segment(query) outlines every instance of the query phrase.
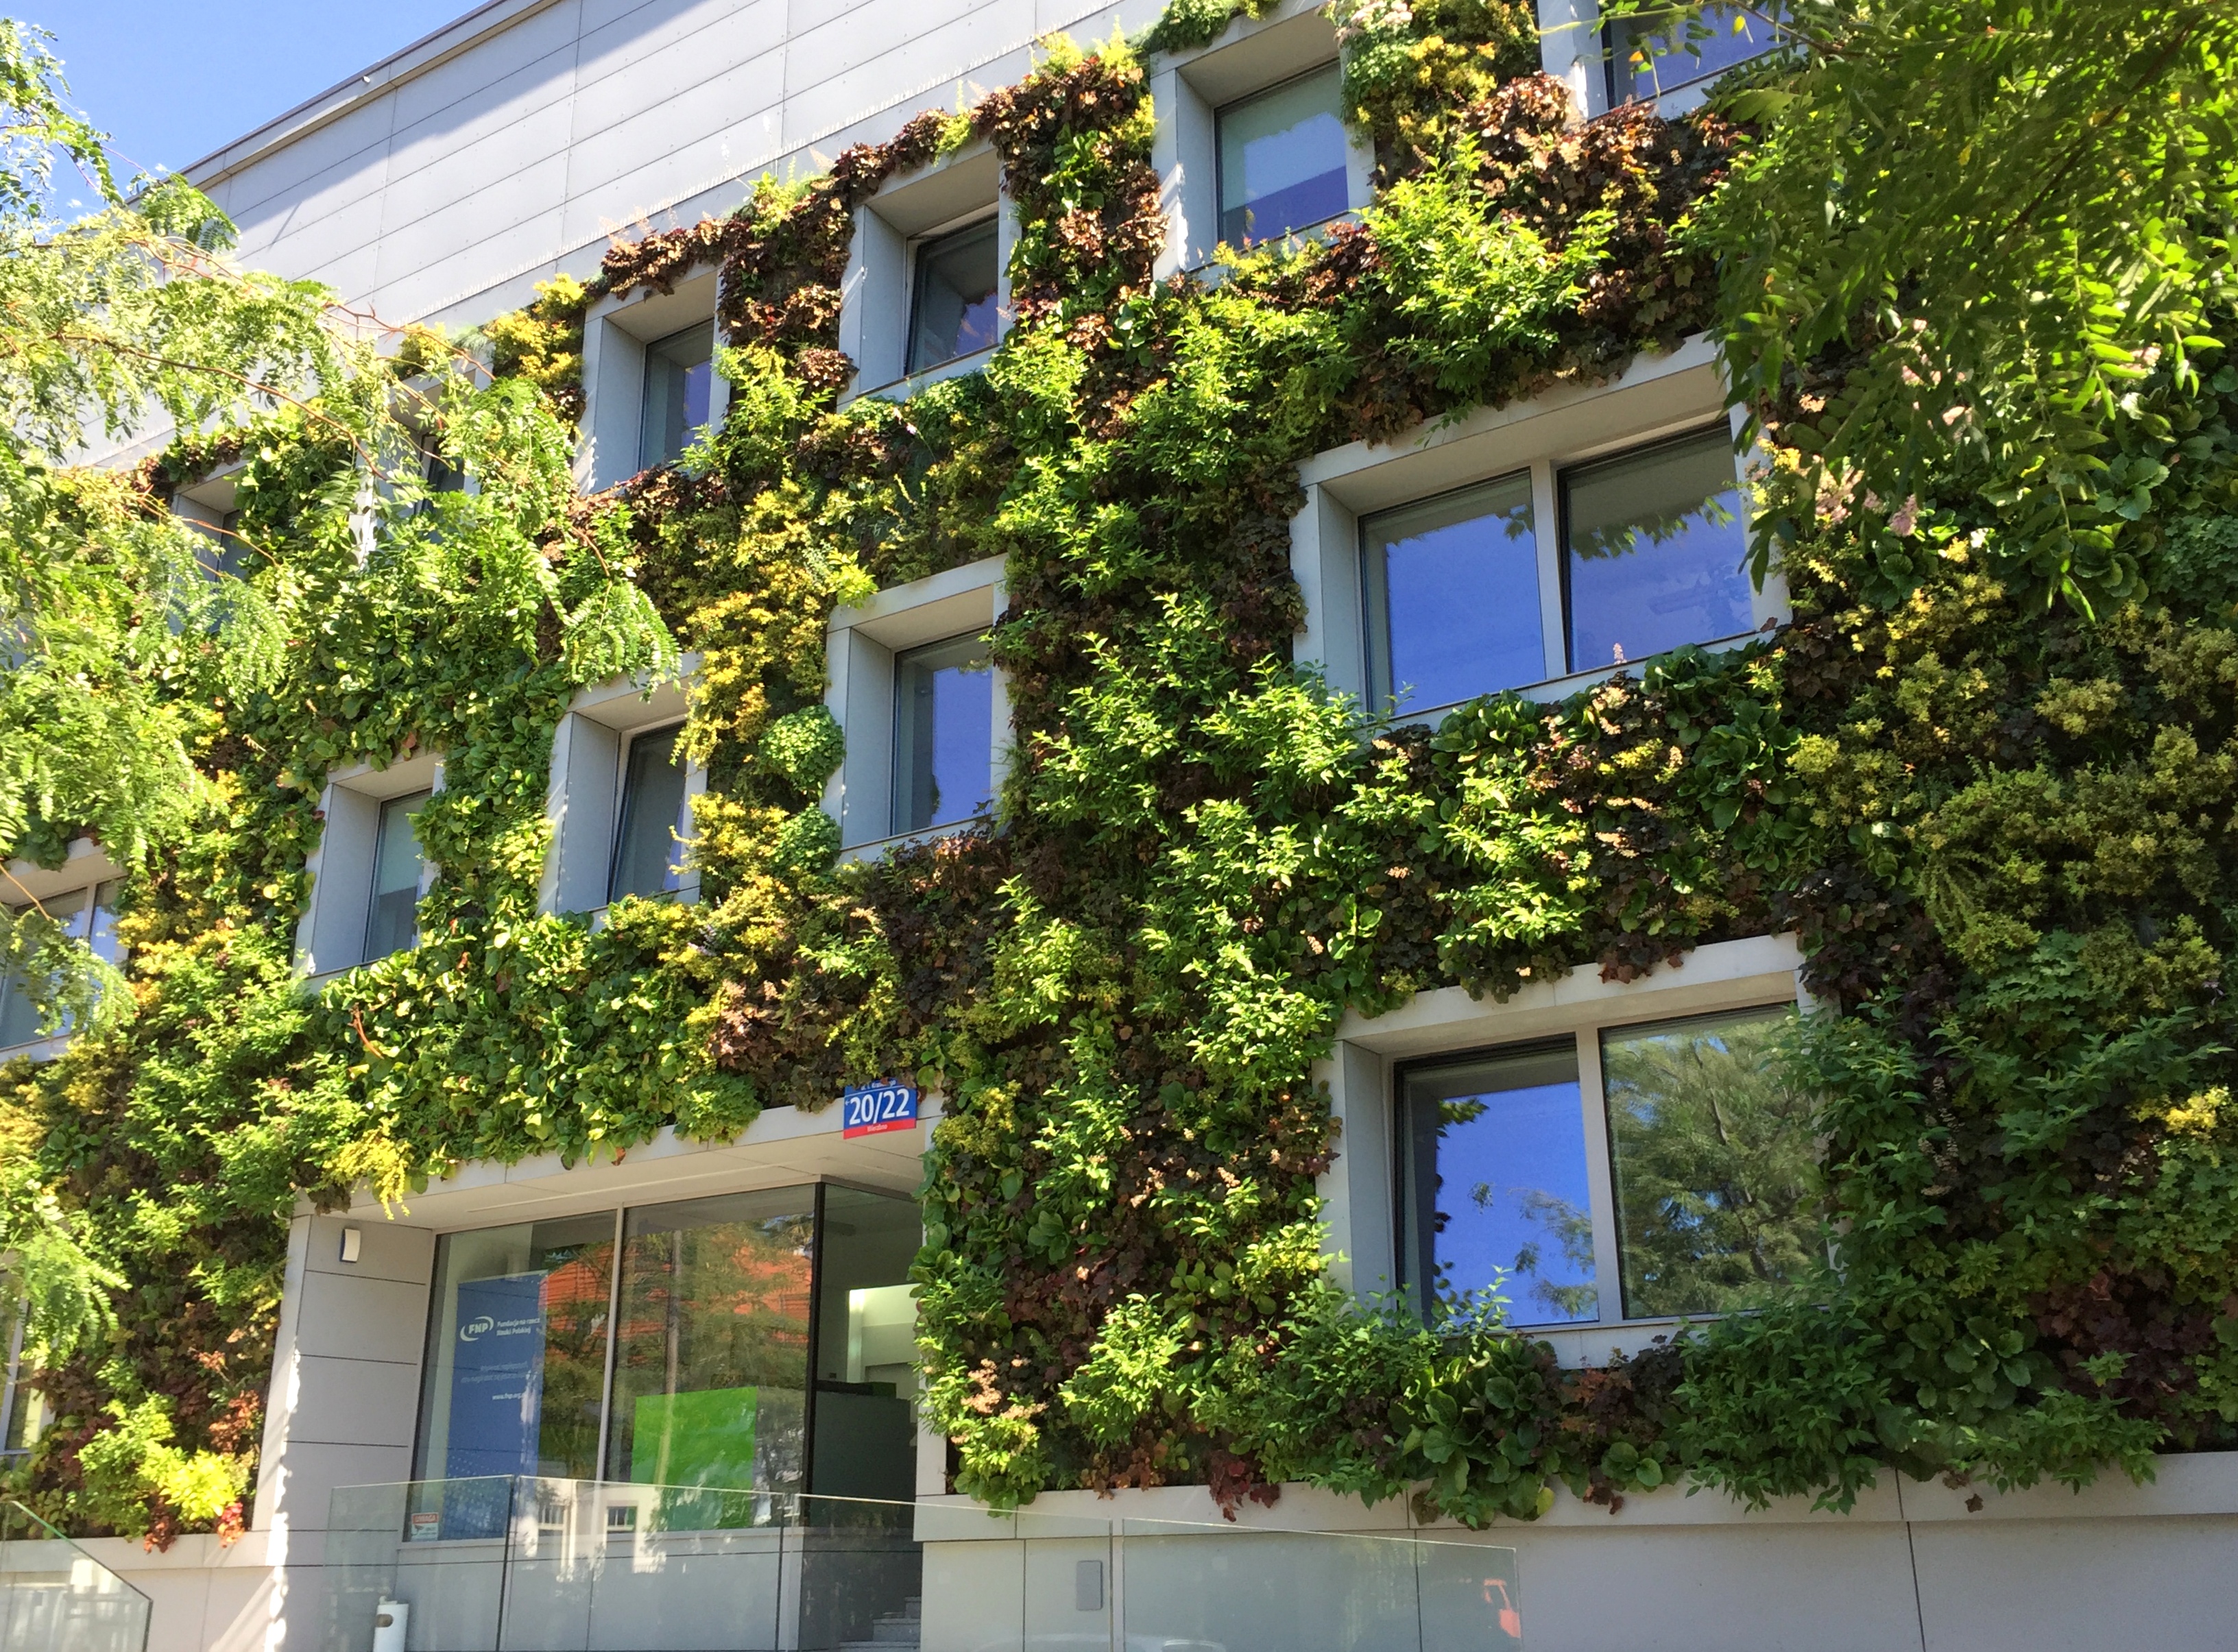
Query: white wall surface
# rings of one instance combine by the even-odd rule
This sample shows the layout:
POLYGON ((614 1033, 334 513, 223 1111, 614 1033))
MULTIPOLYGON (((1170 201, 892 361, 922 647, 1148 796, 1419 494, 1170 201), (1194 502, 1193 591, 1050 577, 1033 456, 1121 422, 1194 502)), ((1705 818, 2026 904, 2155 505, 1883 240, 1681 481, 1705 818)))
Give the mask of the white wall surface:
POLYGON ((1016 82, 1030 69, 1036 38, 1062 30, 1084 43, 1154 22, 1161 0, 497 0, 187 169, 239 225, 244 261, 293 276, 320 278, 391 323, 433 319, 468 325, 528 301, 533 282, 561 269, 589 275, 612 236, 728 212, 762 173, 811 175, 851 142, 890 138, 912 114, 1016 82))

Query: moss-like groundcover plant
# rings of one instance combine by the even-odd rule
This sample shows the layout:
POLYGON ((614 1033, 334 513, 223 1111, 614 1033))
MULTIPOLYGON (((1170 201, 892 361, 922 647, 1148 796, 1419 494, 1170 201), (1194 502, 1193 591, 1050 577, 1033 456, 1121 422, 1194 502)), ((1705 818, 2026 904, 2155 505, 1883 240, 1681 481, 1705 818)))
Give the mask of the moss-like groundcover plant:
MULTIPOLYGON (((957 1489, 1002 1505, 1054 1487, 1205 1483, 1231 1503, 1297 1479, 1480 1522, 1686 1479, 1751 1498, 1811 1492, 1838 1506, 1890 1469, 2020 1483, 2238 1441, 2238 1127, 2222 975, 2238 920, 2238 522, 2233 519, 2228 23, 2179 5, 1789 7, 1798 43, 1714 107, 1669 122, 1637 105, 1581 125, 1520 0, 1341 5, 1347 109, 1378 154, 1375 205, 1321 241, 1236 253, 1218 283, 1152 278, 1163 231, 1137 51, 1054 43, 1030 78, 706 223, 632 242, 457 351, 420 338, 400 370, 436 412, 424 432, 480 488, 430 499, 369 486, 363 431, 291 409, 176 448, 142 475, 142 509, 235 453, 253 586, 281 619, 279 664, 248 694, 176 690, 210 793, 195 832, 138 866, 126 896, 132 1019, 0 1078, 8 1137, 121 1279, 114 1331, 38 1373, 60 1416, 26 1473, 31 1496, 80 1527, 149 1534, 239 1523, 268 1373, 288 1208, 366 1184, 393 1199, 469 1160, 616 1154, 664 1128, 719 1139, 773 1105, 830 1106, 846 1082, 908 1072, 946 1097, 924 1187, 921 1347, 957 1489), (1478 1309, 1428 1323, 1329 1284, 1314 1182, 1341 1146, 1313 1073, 1341 1017, 1453 983, 1493 997, 1573 968, 1634 979, 1705 942, 1786 930, 1802 937, 1817 1008, 1787 1051, 1790 1080, 1817 1097, 1831 1267, 1639 1357, 1579 1371, 1478 1309), (1784 568, 1794 620, 1736 651, 1680 651, 1554 706, 1495 696, 1428 726, 1374 726, 1289 659, 1301 611, 1288 553, 1301 459, 1619 372, 1700 332, 1718 337, 1751 421, 1761 550, 1784 568), (1009 604, 994 633, 1016 740, 994 824, 844 868, 818 797, 841 751, 823 704, 827 619, 876 588, 999 553, 1009 604), (835 347, 851 209, 886 179, 984 137, 998 150, 1016 215, 1012 330, 981 373, 834 410, 852 367, 835 347), (685 746, 711 776, 696 827, 699 903, 617 902, 606 928, 537 910, 552 733, 573 689, 672 662, 700 657, 685 746), (566 480, 588 305, 718 265, 728 418, 685 461, 585 499, 566 480), (290 971, 322 776, 420 749, 447 764, 419 829, 438 873, 416 947, 310 992, 290 971), (1969 173, 1970 129, 2033 182, 1969 173)), ((1248 5, 1179 0, 1141 51, 1211 39, 1248 5)))

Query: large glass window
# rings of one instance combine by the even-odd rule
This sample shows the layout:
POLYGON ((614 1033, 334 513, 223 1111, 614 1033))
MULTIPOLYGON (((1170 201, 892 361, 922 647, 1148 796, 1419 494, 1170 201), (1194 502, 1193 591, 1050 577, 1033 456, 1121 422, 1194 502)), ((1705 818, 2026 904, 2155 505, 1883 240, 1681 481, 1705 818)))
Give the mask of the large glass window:
POLYGON ((646 347, 645 398, 639 462, 646 468, 678 459, 710 421, 713 381, 713 325, 711 320, 684 329, 646 347))
POLYGON ((1620 19, 1607 28, 1609 100, 1612 105, 1648 98, 1705 80, 1766 52, 1778 43, 1778 31, 1756 10, 1714 4, 1703 9, 1693 26, 1676 26, 1652 17, 1620 19))
POLYGON ((920 1212, 912 1202, 829 1185, 824 1189, 824 1252, 819 1272, 815 1407, 814 1490, 820 1495, 909 1501, 915 1495, 913 1405, 917 1386, 915 1289, 906 1280, 921 1241, 920 1212))
POLYGON ((1530 477, 1523 473, 1367 518, 1361 526, 1373 696, 1378 708, 1398 703, 1421 710, 1542 680, 1547 676, 1530 477))
POLYGON ((373 961, 417 943, 416 910, 426 864, 416 836, 416 816, 433 794, 425 790, 382 801, 380 808, 363 959, 373 961))
POLYGON ((692 1200, 630 1211, 626 1219, 606 1477, 620 1481, 736 1490, 801 1490, 803 1487, 814 1230, 814 1189, 798 1187, 692 1200))
MULTIPOLYGON (((96 955, 109 963, 121 966, 124 955, 116 937, 115 905, 119 885, 112 882, 50 897, 36 906, 72 940, 84 942, 96 955)), ((10 969, 0 984, 0 1049, 36 1042, 43 1037, 41 1013, 28 981, 20 970, 10 969)), ((35 909, 27 904, 13 909, 19 914, 35 909)))
POLYGON ((974 634, 903 653, 896 658, 894 812, 893 832, 907 833, 969 819, 986 812, 992 796, 993 685, 990 656, 983 638, 974 634))
POLYGON ((1584 671, 1637 661, 1680 645, 1739 635, 1753 629, 1752 589, 1743 565, 1746 549, 1745 514, 1729 434, 1721 427, 1565 472, 1561 478, 1569 670, 1584 671))
POLYGON ((926 241, 917 248, 906 371, 914 373, 993 347, 998 340, 999 241, 997 220, 993 217, 926 241))
MULTIPOLYGON (((446 1481, 518 1475, 590 1477, 597 1464, 614 1258, 616 1215, 606 1211, 593 1215, 445 1235, 438 1244, 414 1477, 446 1481)), ((502 1528, 504 1502, 463 1490, 426 1515, 447 1537, 494 1536, 502 1528)))
POLYGON ((1793 1017, 1779 1008, 1614 1030, 1602 1034, 1601 1056, 1612 1148, 1625 1311, 1632 1318, 1726 1312, 1745 1307, 1807 1266, 1818 1233, 1813 1197, 1816 1157, 1811 1100, 1781 1081, 1775 1046, 1793 1017))
POLYGON ((1422 1303, 1455 1301, 1497 1289, 1510 1299, 1509 1318, 1518 1324, 1554 1324, 1599 1317, 1586 1147, 1576 1048, 1567 1041, 1557 1045, 1498 1052, 1405 1070, 1399 1083, 1406 1171, 1402 1215, 1405 1279, 1422 1303))
POLYGON ((1778 1052, 1796 1013, 1791 1004, 1642 1024, 1405 1066, 1397 1075, 1401 1281, 1425 1309, 1500 1292, 1513 1324, 1543 1325, 1734 1312, 1756 1304, 1769 1289, 1803 1276, 1818 1243, 1811 1099, 1785 1083, 1778 1052), (1596 1258, 1616 1257, 1620 1292, 1599 1276, 1596 1258), (1599 1116, 1606 1119, 1607 1162, 1595 1164, 1599 1116))
POLYGON ((1218 111, 1217 133, 1221 241, 1234 246, 1272 240, 1335 217, 1347 209, 1347 140, 1341 116, 1341 70, 1334 63, 1218 111))
POLYGON ((675 750, 681 724, 636 735, 627 744, 608 899, 633 895, 652 896, 678 890, 682 885, 679 838, 689 830, 685 766, 675 750))

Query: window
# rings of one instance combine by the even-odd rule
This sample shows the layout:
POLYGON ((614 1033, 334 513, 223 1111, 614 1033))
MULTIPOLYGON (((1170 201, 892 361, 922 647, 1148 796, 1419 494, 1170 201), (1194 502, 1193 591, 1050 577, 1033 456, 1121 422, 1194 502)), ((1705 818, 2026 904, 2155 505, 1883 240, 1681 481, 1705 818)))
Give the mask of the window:
POLYGON ((321 796, 322 828, 310 862, 310 897, 297 934, 298 966, 312 976, 329 975, 417 945, 417 902, 433 880, 434 868, 421 849, 416 823, 420 811, 441 784, 441 762, 438 755, 422 752, 398 758, 382 769, 360 764, 328 774, 321 796))
POLYGON ((1745 509, 1724 426, 1586 465, 1556 470, 1552 462, 1360 519, 1361 606, 1370 703, 1414 715, 1582 671, 1632 664, 1678 646, 1742 636, 1756 628, 1757 595, 1743 566, 1746 548, 1745 509), (1541 539, 1539 502, 1551 496, 1561 519, 1560 556, 1541 539))
POLYGON ((1784 1083, 1776 1054, 1795 1010, 1781 1005, 1587 1031, 1578 1035, 1403 1066, 1397 1072, 1400 1275, 1419 1301, 1458 1304, 1498 1291, 1513 1323, 1544 1326, 1733 1312, 1754 1305, 1772 1287, 1802 1277, 1812 1260, 1819 1227, 1811 1186, 1815 1145, 1811 1099, 1784 1083), (1596 1141, 1606 1140, 1606 1171, 1593 1163, 1596 1141))
POLYGON ((1615 20, 1606 28, 1608 100, 1611 106, 1646 99, 1711 79, 1727 69, 1765 53, 1778 43, 1777 30, 1761 16, 1739 6, 1712 5, 1704 9, 1695 27, 1678 31, 1645 17, 1615 20))
POLYGON ((690 825, 686 770, 676 750, 681 724, 637 734, 627 741, 612 864, 606 892, 609 901, 628 895, 654 896, 676 891, 683 886, 679 840, 688 834, 690 825))
MULTIPOLYGON (((458 1481, 517 1474, 595 1478, 605 1381, 616 1220, 613 1212, 441 1236, 438 1240, 414 1474, 417 1479, 458 1481)), ((478 1488, 460 1486, 414 1522, 414 1534, 468 1538, 501 1535, 507 1502, 478 1488)))
POLYGON ((999 336, 999 228, 995 218, 989 219, 923 242, 917 248, 906 372, 916 373, 993 347, 999 336))
MULTIPOLYGON (((44 898, 36 907, 56 923, 69 939, 87 943, 96 956, 113 965, 121 965, 124 956, 115 934, 115 902, 120 884, 113 881, 44 898)), ((11 969, 0 982, 0 1048, 11 1048, 36 1043, 50 1035, 43 1029, 41 1011, 21 972, 11 969)), ((28 904, 13 909, 19 915, 35 909, 28 904)), ((66 1025, 52 1036, 67 1035, 66 1025)))
POLYGON ((713 324, 700 322, 646 345, 645 354, 645 392, 639 460, 641 469, 678 460, 710 422, 713 392, 713 324))
POLYGON ((1218 111, 1217 122, 1220 239, 1230 246, 1273 240, 1339 215, 1350 207, 1347 135, 1340 114, 1341 69, 1334 63, 1218 111))
POLYGON ((897 835, 963 822, 985 813, 992 798, 993 681, 988 648, 984 638, 972 634, 897 655, 895 668, 893 832, 897 835))
POLYGON ((197 553, 203 569, 211 578, 236 579, 248 577, 250 572, 246 546, 237 532, 242 512, 237 509, 225 512, 214 522, 189 519, 188 523, 210 543, 208 551, 197 553))
POLYGON ((803 1483, 814 1223, 814 1189, 796 1188, 694 1200, 628 1212, 626 1220, 606 1478, 642 1483, 740 1490, 798 1490, 803 1483))
POLYGON ((824 1495, 908 1497, 914 1493, 917 1303, 906 1277, 922 1239, 914 1200, 863 1190, 808 1184, 444 1235, 438 1242, 414 1464, 415 1479, 451 1483, 428 1487, 414 1513, 414 1536, 453 1538, 498 1535, 508 1502, 500 1487, 454 1483, 492 1476, 596 1478, 665 1488, 651 1508, 668 1529, 727 1529, 768 1517, 767 1493, 814 1490, 824 1495))
POLYGON ((1721 427, 1563 473, 1561 486, 1569 670, 1579 671, 1639 660, 1682 644, 1737 635, 1751 630, 1752 592, 1741 565, 1747 548, 1745 514, 1728 433, 1721 427))
POLYGON ((1374 703, 1387 704, 1403 692, 1411 704, 1445 705, 1540 680, 1547 675, 1530 477, 1524 473, 1369 518, 1361 525, 1374 703))
POLYGON ((1002 612, 1003 559, 998 556, 880 591, 863 604, 835 610, 827 635, 827 708, 844 732, 845 755, 825 790, 821 806, 839 823, 843 854, 854 856, 910 834, 957 828, 987 813, 1007 757, 1009 715, 1005 685, 985 638, 1002 612))
POLYGON ((425 790, 384 800, 380 806, 363 955, 364 961, 377 960, 417 944, 416 909, 427 868, 416 835, 416 816, 433 794, 425 790))

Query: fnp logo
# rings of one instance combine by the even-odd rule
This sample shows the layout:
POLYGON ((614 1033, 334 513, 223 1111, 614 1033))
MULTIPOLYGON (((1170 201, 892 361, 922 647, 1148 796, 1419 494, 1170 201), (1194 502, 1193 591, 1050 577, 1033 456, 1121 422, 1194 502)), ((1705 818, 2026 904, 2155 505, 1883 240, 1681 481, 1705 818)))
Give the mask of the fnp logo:
POLYGON ((491 1316, 482 1315, 460 1326, 458 1333, 460 1341, 469 1344, 495 1330, 495 1321, 491 1316))

